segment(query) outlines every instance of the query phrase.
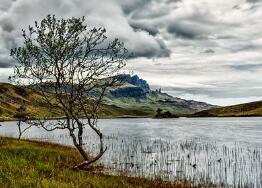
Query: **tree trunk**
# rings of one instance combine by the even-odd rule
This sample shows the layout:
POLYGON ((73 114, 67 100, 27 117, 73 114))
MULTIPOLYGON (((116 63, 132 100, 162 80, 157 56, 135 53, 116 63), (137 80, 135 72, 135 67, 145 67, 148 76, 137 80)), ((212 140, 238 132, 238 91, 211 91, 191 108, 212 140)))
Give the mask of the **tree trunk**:
POLYGON ((89 158, 87 154, 83 148, 83 145, 80 145, 77 141, 75 134, 74 135, 73 131, 70 131, 70 136, 72 137, 73 143, 76 148, 79 152, 81 156, 82 156, 85 161, 89 160, 89 158))
POLYGON ((21 121, 19 120, 17 124, 18 126, 19 133, 18 138, 18 140, 20 140, 22 135, 21 126, 21 121))
POLYGON ((82 168, 87 167, 101 158, 106 151, 107 150, 107 146, 104 150, 103 140, 102 139, 102 134, 98 137, 100 137, 100 150, 99 152, 95 157, 88 159, 88 156, 86 159, 84 156, 87 156, 85 151, 84 151, 82 147, 77 148, 80 153, 83 157, 85 161, 75 166, 74 165, 74 169, 84 169, 82 168), (84 155, 80 152, 81 151, 85 152, 84 153, 84 155))
POLYGON ((77 145, 76 147, 79 152, 85 161, 89 160, 89 158, 87 154, 83 148, 82 146, 77 145))

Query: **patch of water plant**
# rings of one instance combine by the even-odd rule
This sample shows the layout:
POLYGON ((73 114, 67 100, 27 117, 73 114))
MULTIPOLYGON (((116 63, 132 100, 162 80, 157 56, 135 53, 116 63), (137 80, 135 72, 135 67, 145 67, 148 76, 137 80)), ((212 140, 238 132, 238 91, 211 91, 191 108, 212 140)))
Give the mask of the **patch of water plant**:
MULTIPOLYGON (((101 163, 110 169, 108 173, 115 174, 124 173, 133 176, 144 177, 152 179, 161 179, 171 181, 182 181, 186 180, 191 182, 195 185, 204 184, 208 183, 217 185, 219 187, 262 187, 262 159, 261 161, 262 149, 246 145, 244 146, 237 143, 233 146, 222 145, 215 142, 206 141, 200 138, 196 138, 179 141, 171 141, 160 139, 155 139, 127 137, 123 137, 117 134, 113 135, 105 136, 105 144, 107 142, 108 150, 102 158, 101 163)), ((100 148, 94 144, 87 144, 86 146, 93 154, 100 148)), ((69 138, 64 135, 60 135, 59 142, 63 144, 68 143, 69 138)), ((85 138, 86 143, 96 143, 96 138, 90 135, 85 138)))
MULTIPOLYGON (((106 172, 113 174, 125 174, 131 176, 145 177, 152 179, 161 179, 171 181, 182 181, 186 180, 195 185, 204 184, 213 184, 219 187, 253 187, 257 188, 262 187, 262 159, 261 161, 262 151, 261 146, 253 144, 237 142, 234 144, 224 144, 219 142, 207 140, 202 137, 186 138, 176 140, 162 139, 154 139, 146 137, 136 136, 125 136, 119 133, 117 134, 109 134, 104 137, 104 141, 109 149, 105 153, 100 162, 107 168, 106 172)), ((71 138, 65 133, 61 132, 55 135, 45 134, 36 135, 34 131, 24 138, 34 139, 58 143, 66 145, 71 145, 71 138)), ((84 137, 86 144, 86 149, 92 153, 96 153, 99 148, 97 144, 97 138, 93 135, 84 137)), ((16 137, 16 134, 9 134, 5 136, 12 136, 16 137)))

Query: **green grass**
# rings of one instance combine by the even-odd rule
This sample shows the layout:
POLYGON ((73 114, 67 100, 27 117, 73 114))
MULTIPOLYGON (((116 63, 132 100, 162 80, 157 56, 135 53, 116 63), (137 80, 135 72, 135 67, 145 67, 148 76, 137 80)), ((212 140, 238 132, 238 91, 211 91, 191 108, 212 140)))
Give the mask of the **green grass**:
POLYGON ((43 102, 43 98, 39 92, 21 88, 14 85, 9 84, 5 83, 0 83, 0 119, 3 120, 9 120, 13 119, 13 116, 17 108, 18 108, 22 105, 26 107, 27 111, 31 114, 32 118, 50 117, 50 118, 59 116, 59 112, 54 110, 50 110, 43 102))
POLYGON ((262 116, 262 101, 258 101, 254 102, 236 105, 224 107, 211 109, 212 110, 207 110, 195 113, 194 116, 201 117, 241 117, 258 116, 262 116))
MULTIPOLYGON (((0 121, 13 120, 13 116, 17 108, 18 108, 22 105, 26 107, 27 111, 29 112, 32 119, 47 118, 53 119, 51 118, 57 118, 61 117, 62 113, 56 110, 50 109, 47 104, 42 96, 39 92, 27 89, 22 88, 17 86, 5 83, 0 83, 0 121)), ((136 109, 126 109, 119 107, 115 105, 111 105, 103 104, 99 113, 99 118, 107 118, 130 117, 146 117, 150 115, 150 114, 142 110, 136 109)))
MULTIPOLYGON (((0 83, 0 121, 10 120, 14 120, 13 116, 17 108, 18 108, 22 105, 26 107, 27 110, 30 114, 32 119, 51 118, 49 119, 61 117, 62 113, 56 110, 50 109, 39 92, 24 88, 19 87, 11 84, 4 83, 0 83)), ((138 102, 133 98, 129 98, 127 97, 119 99, 118 98, 114 98, 108 103, 101 105, 99 113, 99 118, 110 118, 133 117, 153 117, 158 107, 166 110, 168 110, 173 113, 178 114, 184 113, 183 109, 174 109, 167 105, 160 105, 157 101, 161 99, 165 99, 169 97, 163 95, 159 95, 155 96, 151 94, 147 94, 146 98, 138 102)))
MULTIPOLYGON (((133 117, 154 117, 157 109, 160 108, 166 111, 170 111, 170 112, 179 116, 183 116, 190 115, 197 111, 196 109, 192 108, 192 106, 203 105, 199 103, 195 104, 191 101, 175 98, 164 93, 147 92, 145 97, 140 98, 128 97, 113 97, 109 95, 104 97, 104 104, 100 106, 99 118, 110 118, 133 117)), ((63 113, 61 111, 49 108, 42 95, 38 91, 32 90, 14 85, 6 83, 0 83, 0 121, 12 120, 16 109, 23 105, 29 113, 31 119, 37 119, 49 118, 51 119, 63 117, 63 113)), ((203 106, 199 109, 207 109, 203 106)), ((52 94, 49 93, 50 98, 52 94)), ((128 86, 129 87, 133 87, 132 85, 128 86)))
POLYGON ((174 98, 165 94, 159 93, 155 95, 151 93, 147 93, 145 98, 142 98, 138 100, 136 98, 130 97, 111 98, 105 97, 105 102, 106 100, 108 104, 112 104, 114 105, 122 108, 129 112, 141 112, 139 113, 143 115, 141 116, 148 116, 153 117, 155 114, 158 108, 160 108, 164 110, 165 111, 169 111, 174 114, 181 116, 182 116, 195 113, 194 112, 194 111, 189 109, 187 101, 183 100, 174 99, 174 98), (166 100, 168 99, 173 102, 169 103, 161 103, 160 100, 166 100))
POLYGON ((95 173, 84 171, 77 171, 70 169, 78 162, 82 160, 74 148, 67 147, 48 143, 33 141, 21 140, 19 141, 13 138, 0 137, 0 187, 3 188, 7 187, 18 188, 22 187, 29 188, 35 188, 39 187, 54 188, 81 187, 86 188, 101 187, 99 188, 135 187, 162 188, 167 187, 185 188, 191 186, 184 184, 180 184, 174 185, 168 182, 155 180, 155 181, 138 178, 134 178, 123 176, 112 176, 99 173, 95 173))

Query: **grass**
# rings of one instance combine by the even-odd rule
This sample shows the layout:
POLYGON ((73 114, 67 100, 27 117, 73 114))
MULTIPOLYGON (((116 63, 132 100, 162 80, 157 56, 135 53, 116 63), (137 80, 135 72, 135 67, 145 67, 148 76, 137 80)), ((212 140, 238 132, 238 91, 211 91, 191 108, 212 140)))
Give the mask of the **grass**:
POLYGON ((155 114, 157 109, 160 108, 164 110, 165 111, 169 111, 174 114, 181 116, 189 115, 194 113, 195 111, 191 109, 189 109, 189 102, 185 100, 180 99, 176 99, 163 93, 159 93, 155 94, 151 93, 147 93, 145 98, 135 99, 137 98, 131 97, 112 97, 114 98, 105 97, 105 101, 109 104, 112 104, 133 113, 138 112, 144 116, 148 116, 153 117, 155 114))
POLYGON ((190 185, 180 184, 175 185, 171 183, 158 180, 150 180, 138 178, 133 178, 125 176, 112 176, 99 173, 95 173, 84 171, 76 171, 71 169, 71 167, 81 160, 81 159, 76 150, 72 148, 59 145, 35 141, 21 140, 19 141, 13 138, 0 137, 0 187, 12 187, 16 188, 24 187, 28 188, 33 187, 53 187, 51 188, 83 187, 88 188, 99 187, 104 188, 126 187, 130 188, 135 187, 143 187, 154 188, 152 187, 162 188, 166 187, 185 188, 190 187, 190 185))
MULTIPOLYGON (((133 117, 153 117, 155 114, 157 109, 160 108, 164 110, 180 116, 190 115, 194 113, 197 109, 194 109, 195 103, 191 101, 187 101, 182 99, 175 98, 164 93, 147 92, 145 97, 140 98, 130 97, 114 97, 108 94, 108 95, 104 97, 104 103, 101 107, 98 115, 101 118, 110 118, 133 117)), ((48 118, 53 119, 61 117, 63 113, 56 109, 50 109, 39 91, 33 90, 26 88, 6 83, 0 83, 0 121, 14 120, 13 116, 17 108, 23 105, 27 110, 30 113, 31 119, 39 119, 48 118)), ((201 104, 201 109, 203 109, 205 105, 201 104)), ((53 96, 49 92, 48 97, 53 96)), ((201 103, 196 103, 199 105, 201 103)))
MULTIPOLYGON (((37 119, 48 118, 52 119, 61 117, 62 113, 57 110, 50 109, 42 96, 38 91, 28 89, 5 83, 0 83, 0 121, 4 121, 13 120, 13 116, 17 108, 18 108, 22 105, 26 107, 27 111, 30 113, 31 119, 37 119)), ((143 109, 126 109, 113 105, 103 104, 99 113, 99 118, 108 118, 131 117, 147 117, 152 114, 143 111, 143 109)))
POLYGON ((262 101, 255 101, 257 102, 253 102, 242 104, 236 105, 212 109, 199 112, 196 113, 192 116, 203 117, 237 117, 237 116, 241 117, 258 116, 262 116, 262 101))

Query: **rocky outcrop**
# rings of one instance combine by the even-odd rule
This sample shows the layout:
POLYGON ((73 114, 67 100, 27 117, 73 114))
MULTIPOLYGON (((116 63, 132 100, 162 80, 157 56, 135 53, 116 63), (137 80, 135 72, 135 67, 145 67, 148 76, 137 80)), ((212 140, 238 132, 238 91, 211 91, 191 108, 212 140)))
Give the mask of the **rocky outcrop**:
POLYGON ((140 87, 122 87, 124 88, 120 88, 115 90, 111 90, 110 93, 113 97, 118 97, 116 98, 125 97, 130 97, 138 99, 139 98, 145 98, 146 96, 146 94, 144 90, 140 87))
POLYGON ((146 80, 144 80, 140 78, 136 75, 133 76, 129 75, 123 75, 123 78, 124 82, 128 83, 141 88, 145 91, 150 91, 150 87, 146 80))

